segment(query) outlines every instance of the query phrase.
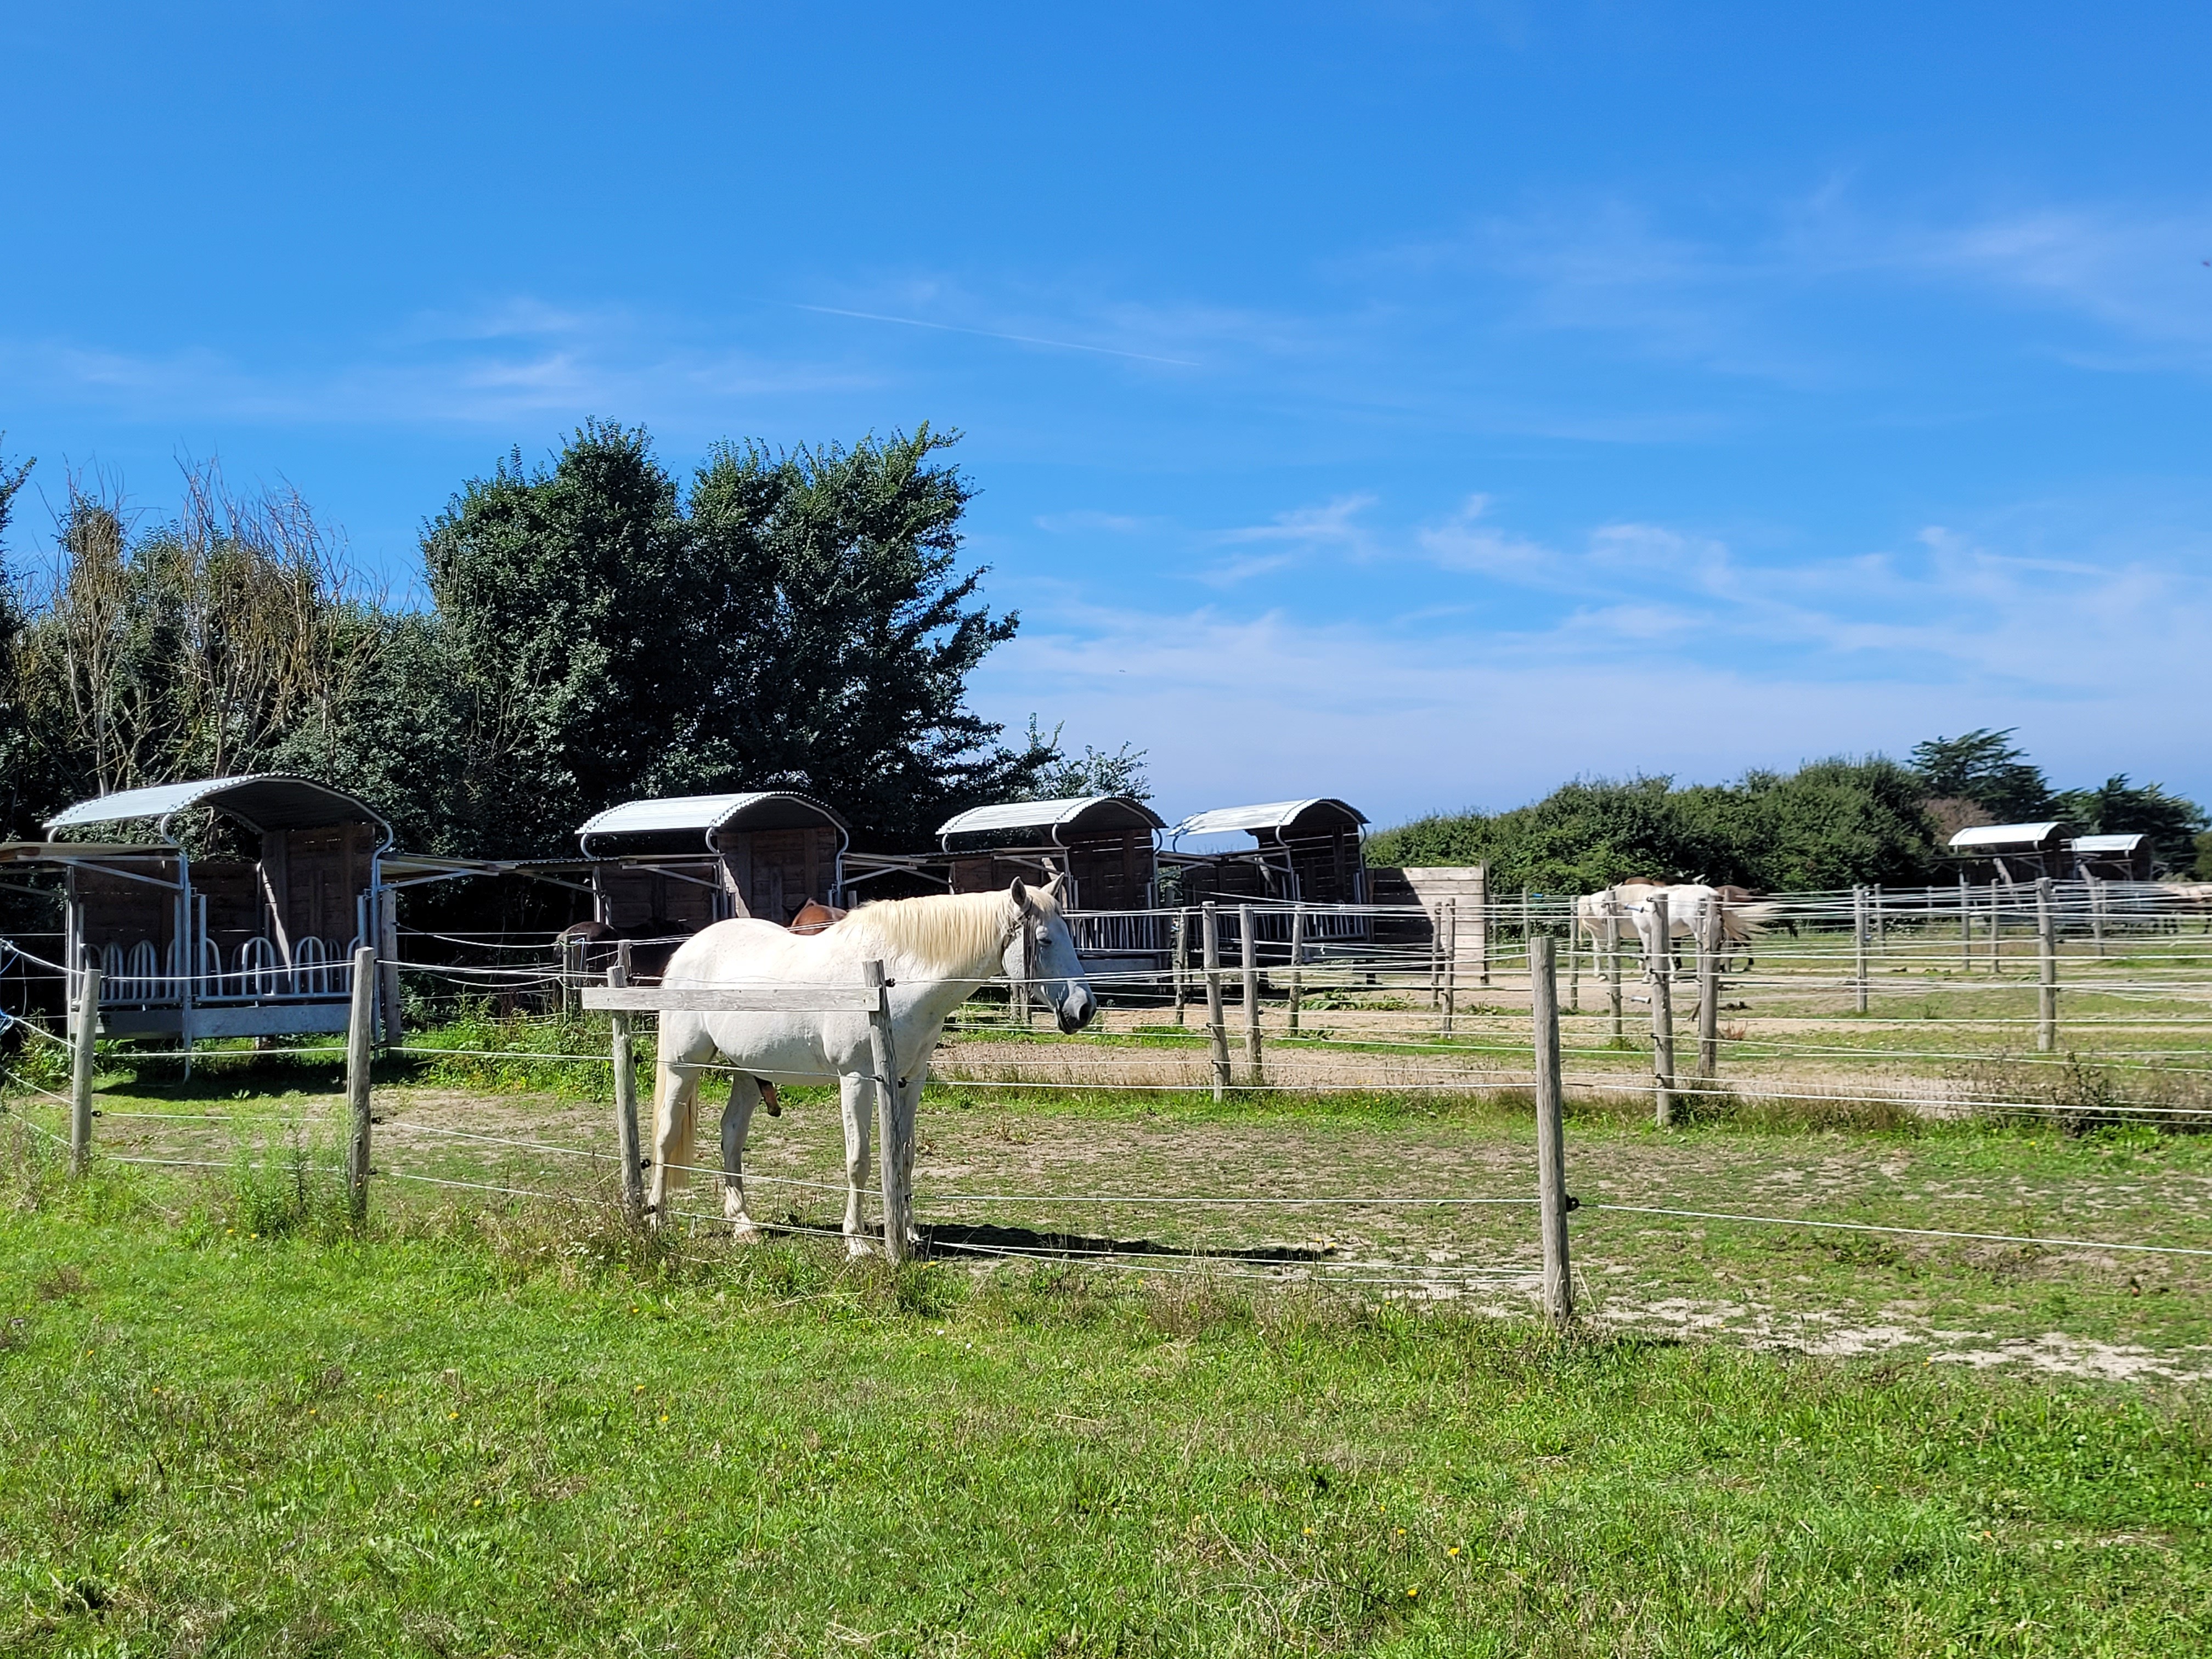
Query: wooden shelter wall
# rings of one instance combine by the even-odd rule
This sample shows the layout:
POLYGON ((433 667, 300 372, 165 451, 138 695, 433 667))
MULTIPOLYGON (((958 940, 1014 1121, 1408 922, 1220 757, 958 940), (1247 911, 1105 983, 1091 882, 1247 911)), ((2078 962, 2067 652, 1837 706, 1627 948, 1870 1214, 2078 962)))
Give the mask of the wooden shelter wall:
POLYGON ((271 833, 264 840, 263 872, 286 940, 293 944, 310 935, 343 947, 358 928, 357 899, 370 885, 373 855, 380 838, 372 825, 348 824, 271 833))
POLYGON ((713 884, 717 879, 717 865, 703 859, 665 866, 602 865, 595 868, 593 880, 601 895, 605 921, 617 930, 666 926, 672 933, 695 933, 718 920, 717 891, 713 884))
MULTIPOLYGON (((128 950, 142 941, 153 941, 165 957, 174 938, 177 894, 173 890, 87 866, 77 866, 71 872, 71 894, 82 908, 84 942, 97 949, 113 943, 128 950)), ((134 871, 175 882, 178 873, 174 860, 133 865, 134 871)))
POLYGON ((732 885, 750 915, 786 926, 810 899, 827 904, 834 902, 837 867, 838 835, 835 830, 827 826, 774 830, 727 830, 718 836, 717 845, 726 864, 732 885))

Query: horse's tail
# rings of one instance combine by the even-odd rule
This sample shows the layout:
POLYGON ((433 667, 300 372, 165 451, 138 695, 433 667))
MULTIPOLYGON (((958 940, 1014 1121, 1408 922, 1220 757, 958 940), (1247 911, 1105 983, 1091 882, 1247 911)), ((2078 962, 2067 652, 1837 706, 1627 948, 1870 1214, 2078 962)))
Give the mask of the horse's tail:
POLYGON ((679 1081, 672 1088, 672 1071, 657 1049, 655 1064, 654 1103, 655 1146, 663 1162, 664 1185, 672 1188, 684 1185, 696 1158, 696 1100, 679 1081))
POLYGON ((1750 903, 1724 904, 1722 912, 1724 937, 1731 942, 1748 942, 1765 930, 1782 912, 1783 907, 1778 902, 1767 901, 1750 903))

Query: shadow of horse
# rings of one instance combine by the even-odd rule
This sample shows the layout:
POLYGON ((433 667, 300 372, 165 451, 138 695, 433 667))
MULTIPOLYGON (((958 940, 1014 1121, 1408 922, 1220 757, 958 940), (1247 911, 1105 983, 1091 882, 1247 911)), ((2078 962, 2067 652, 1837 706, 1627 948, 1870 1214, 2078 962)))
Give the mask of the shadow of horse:
MULTIPOLYGON (((917 1255, 1020 1255, 1075 1261, 1104 1256, 1230 1261, 1243 1263, 1294 1265, 1325 1262, 1336 1255, 1334 1248, 1272 1244, 1205 1249, 1140 1238, 1127 1238, 995 1224, 939 1222, 919 1224, 917 1255)), ((789 1212, 781 1224, 786 1229, 836 1231, 836 1221, 824 1223, 789 1212)), ((777 1224, 762 1222, 763 1232, 778 1231, 777 1224)))

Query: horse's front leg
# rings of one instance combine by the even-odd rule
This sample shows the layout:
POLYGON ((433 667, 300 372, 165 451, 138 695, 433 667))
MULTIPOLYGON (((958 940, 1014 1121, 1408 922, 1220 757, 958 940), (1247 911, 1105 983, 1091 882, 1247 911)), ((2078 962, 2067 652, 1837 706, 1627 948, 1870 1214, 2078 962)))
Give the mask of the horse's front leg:
POLYGON ((747 1242, 757 1241, 760 1232, 747 1211, 742 1172, 742 1159, 751 1116, 762 1100, 761 1088, 754 1078, 741 1072, 732 1077, 721 1123, 725 1218, 732 1224, 733 1238, 747 1242))
POLYGON ((840 1093, 845 1140, 848 1195, 842 1228, 850 1257, 870 1254, 870 1244, 863 1226, 863 1195, 868 1182, 875 1088, 872 1078, 862 1073, 848 1072, 841 1077, 840 1093))
POLYGON ((898 1148, 899 1162, 896 1188, 900 1222, 909 1252, 918 1249, 924 1241, 914 1219, 914 1168, 919 1103, 926 1080, 927 1064, 916 1066, 915 1074, 897 1091, 893 1144, 898 1148))

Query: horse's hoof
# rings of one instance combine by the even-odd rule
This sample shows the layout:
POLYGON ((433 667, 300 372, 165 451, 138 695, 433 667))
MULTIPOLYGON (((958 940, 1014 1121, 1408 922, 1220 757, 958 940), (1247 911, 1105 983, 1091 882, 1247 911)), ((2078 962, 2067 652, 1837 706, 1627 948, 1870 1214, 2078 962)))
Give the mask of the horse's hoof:
POLYGON ((763 1236, 757 1225, 749 1218, 740 1218, 732 1224, 732 1237, 737 1242, 745 1243, 757 1243, 761 1242, 763 1236))
POLYGON ((851 1237, 847 1240, 848 1259, 854 1260, 865 1259, 876 1253, 868 1240, 860 1237, 851 1237))

